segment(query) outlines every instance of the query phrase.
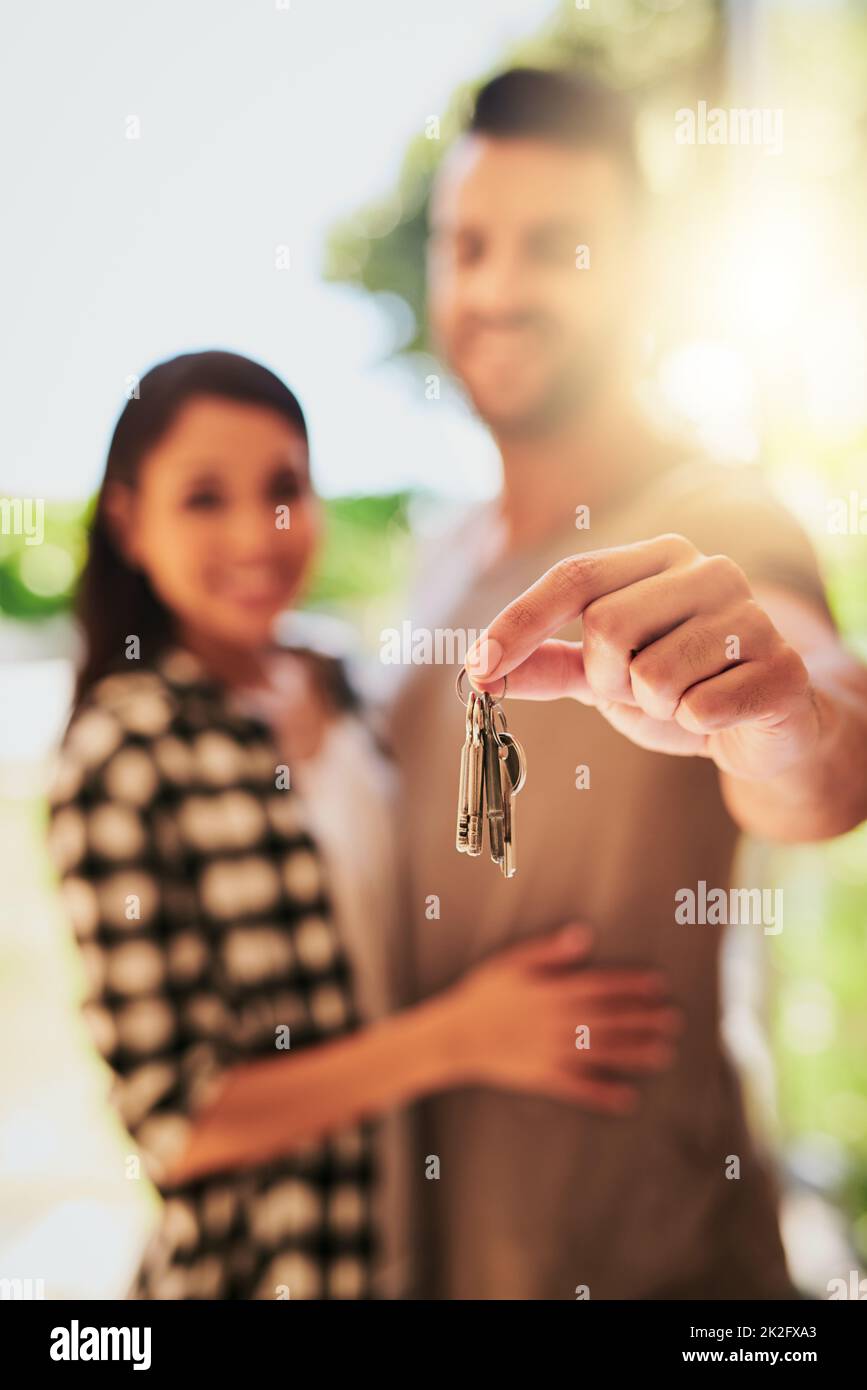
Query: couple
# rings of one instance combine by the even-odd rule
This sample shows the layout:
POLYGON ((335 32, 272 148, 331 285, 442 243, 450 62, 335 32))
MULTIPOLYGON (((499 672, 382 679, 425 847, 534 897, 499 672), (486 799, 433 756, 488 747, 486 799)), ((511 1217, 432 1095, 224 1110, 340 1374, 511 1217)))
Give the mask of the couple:
POLYGON ((137 1298, 791 1298, 771 1176, 751 1137, 718 1026, 719 929, 675 922, 675 892, 700 882, 727 887, 739 828, 781 841, 825 839, 865 816, 865 672, 838 644, 811 551, 799 528, 754 480, 687 455, 657 437, 632 407, 631 305, 640 276, 641 192, 627 114, 612 93, 568 74, 513 69, 488 83, 436 182, 431 209, 429 312, 440 349, 501 448, 502 495, 453 536, 416 597, 413 626, 488 629, 466 663, 476 687, 520 699, 510 722, 526 747, 530 774, 518 804, 520 872, 512 881, 454 851, 454 809, 462 720, 449 667, 413 667, 391 703, 386 757, 340 664, 293 637, 275 643, 275 625, 302 589, 318 540, 303 413, 290 389, 262 366, 225 352, 194 353, 154 367, 120 417, 111 444, 78 605, 87 649, 51 802, 51 843, 87 976, 86 1019, 113 1076, 113 1099, 165 1203, 130 1293, 137 1298), (593 271, 576 270, 576 244, 591 245, 593 271))

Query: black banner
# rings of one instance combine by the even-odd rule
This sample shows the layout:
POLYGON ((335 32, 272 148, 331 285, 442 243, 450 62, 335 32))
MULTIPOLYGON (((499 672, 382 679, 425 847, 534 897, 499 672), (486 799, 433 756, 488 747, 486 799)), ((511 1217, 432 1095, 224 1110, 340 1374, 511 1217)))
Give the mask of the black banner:
POLYGON ((461 1361, 482 1353, 488 1375, 501 1362, 514 1372, 517 1357, 544 1375, 551 1371, 551 1356, 563 1358, 577 1370, 591 1363, 611 1371, 636 1370, 643 1374, 710 1365, 808 1366, 825 1372, 851 1364, 862 1348, 866 1324, 859 1300, 759 1303, 707 1302, 681 1303, 585 1302, 566 1304, 321 1303, 287 1300, 275 1303, 1 1302, 0 1313, 5 1355, 23 1371, 48 1372, 54 1381, 108 1370, 113 1374, 221 1373, 246 1377, 301 1370, 309 1377, 317 1355, 324 1353, 330 1374, 337 1356, 366 1375, 392 1368, 398 1355, 402 1378, 417 1373, 407 1355, 406 1332, 415 1334, 419 1371, 428 1372, 439 1361, 453 1374, 462 1370, 461 1361))

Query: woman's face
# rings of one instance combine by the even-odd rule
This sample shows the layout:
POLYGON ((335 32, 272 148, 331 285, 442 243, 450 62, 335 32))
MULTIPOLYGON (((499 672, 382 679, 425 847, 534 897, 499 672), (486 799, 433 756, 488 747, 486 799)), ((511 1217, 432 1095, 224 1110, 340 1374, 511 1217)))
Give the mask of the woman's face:
POLYGON ((127 556, 146 573, 156 593, 172 613, 181 631, 200 640, 248 650, 269 642, 275 617, 298 595, 315 549, 319 522, 317 502, 310 488, 307 446, 301 434, 277 412, 266 407, 205 395, 189 400, 162 439, 143 459, 136 488, 126 491, 119 508, 116 492, 111 509, 117 518, 127 556))

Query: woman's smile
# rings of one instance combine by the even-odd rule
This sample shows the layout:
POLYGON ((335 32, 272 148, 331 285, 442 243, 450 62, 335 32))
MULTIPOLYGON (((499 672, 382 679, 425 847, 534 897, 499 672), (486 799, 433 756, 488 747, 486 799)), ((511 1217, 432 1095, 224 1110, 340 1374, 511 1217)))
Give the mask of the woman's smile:
POLYGON ((299 577, 295 570, 284 565, 258 562, 250 565, 240 565, 208 571, 203 577, 203 586, 212 597, 224 600, 240 607, 258 612, 267 610, 273 612, 289 601, 299 577))

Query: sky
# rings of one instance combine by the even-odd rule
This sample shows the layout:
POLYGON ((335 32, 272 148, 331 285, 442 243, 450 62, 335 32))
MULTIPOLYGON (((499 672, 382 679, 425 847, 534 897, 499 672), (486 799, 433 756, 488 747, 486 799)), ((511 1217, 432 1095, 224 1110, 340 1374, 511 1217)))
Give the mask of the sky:
POLYGON ((331 224, 391 187, 407 143, 431 115, 443 113, 456 84, 496 63, 509 45, 538 28, 557 5, 551 0, 436 0, 435 4, 380 0, 89 0, 75 7, 58 0, 30 0, 6 14, 0 30, 0 144, 8 209, 0 236, 0 301, 3 305, 2 378, 6 387, 0 430, 0 494, 83 499, 96 487, 129 377, 178 352, 218 346, 255 356, 285 376, 309 415, 317 485, 327 495, 425 485, 458 497, 487 496, 498 476, 495 455, 481 428, 445 398, 432 403, 401 367, 380 363, 390 335, 383 313, 365 295, 321 282, 323 240, 331 224), (290 247, 290 270, 275 269, 276 246, 290 247), (130 116, 140 123, 139 139, 126 138, 130 116))

